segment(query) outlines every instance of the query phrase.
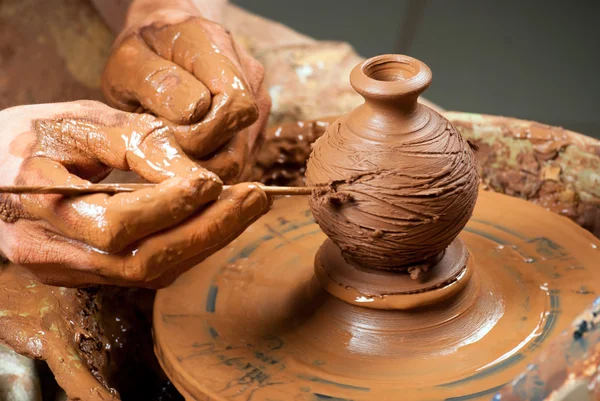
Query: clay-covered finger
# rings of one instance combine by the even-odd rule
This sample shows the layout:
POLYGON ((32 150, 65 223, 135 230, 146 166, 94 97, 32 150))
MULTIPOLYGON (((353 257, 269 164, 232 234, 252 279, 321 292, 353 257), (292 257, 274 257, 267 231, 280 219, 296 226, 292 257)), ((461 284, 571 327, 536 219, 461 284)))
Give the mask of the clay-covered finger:
POLYGON ((102 87, 104 94, 110 103, 119 109, 132 112, 138 110, 140 105, 156 115, 178 124, 189 124, 201 120, 209 109, 211 102, 210 92, 205 85, 189 72, 177 65, 156 55, 144 42, 139 36, 133 35, 122 42, 113 52, 108 61, 103 74, 102 87))
POLYGON ((257 97, 259 92, 263 86, 265 71, 264 66, 257 60, 253 57, 241 46, 236 42, 232 42, 238 60, 247 82, 248 82, 255 97, 257 97))
POLYGON ((118 111, 99 103, 95 103, 77 113, 59 118, 35 121, 34 128, 41 140, 37 154, 56 160, 84 178, 91 180, 106 170, 98 167, 107 166, 123 170, 133 170, 148 181, 159 182, 176 176, 209 179, 218 181, 218 177, 202 168, 185 154, 173 136, 169 127, 161 120, 146 114, 141 115, 118 111))
POLYGON ((212 156, 206 159, 198 161, 201 166, 218 175, 221 180, 228 184, 232 184, 240 182, 246 174, 252 167, 251 163, 248 163, 248 128, 234 135, 232 139, 212 156))
POLYGON ((175 137, 185 151, 199 158, 211 153, 223 145, 237 132, 253 124, 258 119, 258 110, 252 89, 244 76, 231 39, 221 26, 202 20, 192 19, 179 24, 161 27, 151 26, 145 28, 140 32, 145 41, 158 55, 181 66, 191 73, 209 89, 212 96, 210 108, 202 120, 192 125, 175 127, 175 137), (219 43, 211 42, 218 39, 219 43))
POLYGON ((152 182, 160 182, 165 179, 176 176, 185 177, 196 177, 200 176, 208 180, 220 181, 217 175, 206 170, 187 156, 175 139, 170 130, 165 128, 151 130, 137 145, 136 149, 127 151, 126 158, 128 168, 137 173, 145 179, 152 182))
MULTIPOLYGON (((181 222, 207 203, 216 200, 221 190, 221 182, 200 176, 192 178, 174 178, 164 181, 152 188, 110 196, 105 194, 94 194, 77 197, 64 197, 57 195, 21 195, 21 204, 33 218, 44 220, 51 231, 103 251, 114 253, 149 235, 166 229, 181 222)), ((85 185, 89 182, 70 174, 65 167, 55 161, 40 157, 36 157, 27 160, 23 166, 25 180, 24 185, 65 185, 74 184, 85 185)))
POLYGON ((250 85, 256 100, 258 108, 259 116, 256 122, 248 128, 248 150, 252 155, 256 150, 256 146, 259 141, 259 137, 264 134, 264 130, 267 124, 270 110, 272 105, 270 96, 264 84, 264 77, 265 71, 263 65, 253 57, 241 46, 234 41, 235 50, 243 70, 246 78, 250 85))
POLYGON ((217 201, 205 209, 201 213, 177 226, 153 235, 140 242, 133 253, 129 253, 120 258, 115 255, 99 255, 101 259, 96 259, 96 263, 99 268, 109 271, 112 269, 116 279, 119 275, 123 285, 135 285, 155 288, 167 285, 173 279, 229 243, 242 233, 247 227, 266 212, 271 204, 271 200, 258 185, 245 183, 234 186, 223 192, 217 201), (122 271, 115 271, 117 266, 123 266, 119 269, 127 269, 125 278, 122 271))
POLYGON ((259 90, 257 97, 257 102, 259 110, 259 118, 253 125, 248 128, 248 147, 250 154, 255 155, 258 151, 262 138, 265 132, 265 128, 268 120, 271 107, 271 99, 265 87, 263 85, 259 90))

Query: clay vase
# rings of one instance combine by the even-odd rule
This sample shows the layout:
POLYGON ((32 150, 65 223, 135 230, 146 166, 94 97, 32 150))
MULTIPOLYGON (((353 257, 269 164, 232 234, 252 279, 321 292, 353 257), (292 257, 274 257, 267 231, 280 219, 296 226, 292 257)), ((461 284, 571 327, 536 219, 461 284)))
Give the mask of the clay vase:
POLYGON ((350 76, 351 85, 365 99, 365 103, 338 119, 314 145, 306 171, 307 184, 322 187, 322 191, 316 191, 310 199, 310 204, 315 220, 326 234, 341 250, 345 260, 351 264, 376 269, 405 270, 415 265, 432 265, 439 261, 444 251, 463 228, 471 216, 477 198, 478 178, 474 156, 470 147, 448 120, 436 112, 418 102, 418 97, 430 84, 432 75, 430 69, 421 61, 402 55, 381 55, 367 60, 355 67, 350 76))

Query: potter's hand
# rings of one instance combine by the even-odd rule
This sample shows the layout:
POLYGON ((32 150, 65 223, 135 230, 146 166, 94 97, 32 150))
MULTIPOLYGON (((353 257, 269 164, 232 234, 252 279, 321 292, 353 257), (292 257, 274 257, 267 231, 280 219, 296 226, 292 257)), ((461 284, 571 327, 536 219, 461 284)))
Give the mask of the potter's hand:
POLYGON ((256 186, 241 184, 221 193, 222 184, 218 177, 202 168, 188 158, 180 148, 165 123, 149 115, 125 113, 96 102, 85 101, 68 103, 16 107, 0 112, 0 185, 56 185, 85 184, 103 179, 113 168, 134 171, 150 182, 160 183, 154 188, 114 195, 96 194, 73 197, 54 195, 1 195, 0 200, 0 252, 13 262, 25 266, 46 283, 69 286, 76 286, 93 283, 156 287, 167 285, 181 273, 230 242, 269 207, 268 197, 256 186))
POLYGON ((196 158, 205 159, 212 157, 204 165, 228 181, 235 180, 244 166, 248 164, 247 156, 252 150, 257 137, 264 127, 270 106, 270 99, 262 84, 264 72, 262 65, 234 42, 228 32, 220 25, 202 17, 200 11, 182 1, 136 0, 129 9, 126 26, 117 39, 103 75, 102 87, 109 103, 124 111, 148 111, 174 124, 174 135, 183 150, 196 158), (220 160, 211 160, 214 153, 220 154, 220 160), (234 138, 238 132, 242 139, 234 138))

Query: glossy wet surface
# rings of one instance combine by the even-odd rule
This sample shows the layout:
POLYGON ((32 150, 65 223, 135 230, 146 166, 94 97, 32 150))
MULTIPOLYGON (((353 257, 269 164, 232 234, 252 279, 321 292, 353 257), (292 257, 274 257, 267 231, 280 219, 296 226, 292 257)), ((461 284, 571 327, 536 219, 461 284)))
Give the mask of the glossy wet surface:
POLYGON ((438 306, 409 311, 372 310, 347 304, 327 294, 318 286, 313 274, 314 255, 325 237, 313 221, 305 199, 301 197, 279 199, 270 213, 230 245, 181 277, 170 288, 158 292, 155 307, 155 342, 161 363, 177 387, 191 399, 204 400, 206 395, 219 400, 379 400, 403 398, 413 400, 489 400, 500 386, 513 379, 549 340, 566 328, 579 311, 592 302, 600 287, 594 271, 600 253, 598 240, 571 222, 523 201, 496 194, 482 192, 473 217, 460 236, 474 257, 475 274, 463 292, 438 306))

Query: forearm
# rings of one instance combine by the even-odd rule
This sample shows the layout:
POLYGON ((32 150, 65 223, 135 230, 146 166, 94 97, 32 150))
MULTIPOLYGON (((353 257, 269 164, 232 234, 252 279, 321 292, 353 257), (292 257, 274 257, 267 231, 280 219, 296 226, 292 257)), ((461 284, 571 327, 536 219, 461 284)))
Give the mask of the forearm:
POLYGON ((223 22, 224 11, 225 7, 228 2, 227 0, 91 0, 95 7, 114 33, 117 34, 125 27, 143 19, 150 13, 167 10, 176 10, 185 12, 194 15, 198 15, 210 20, 220 23, 223 22))

